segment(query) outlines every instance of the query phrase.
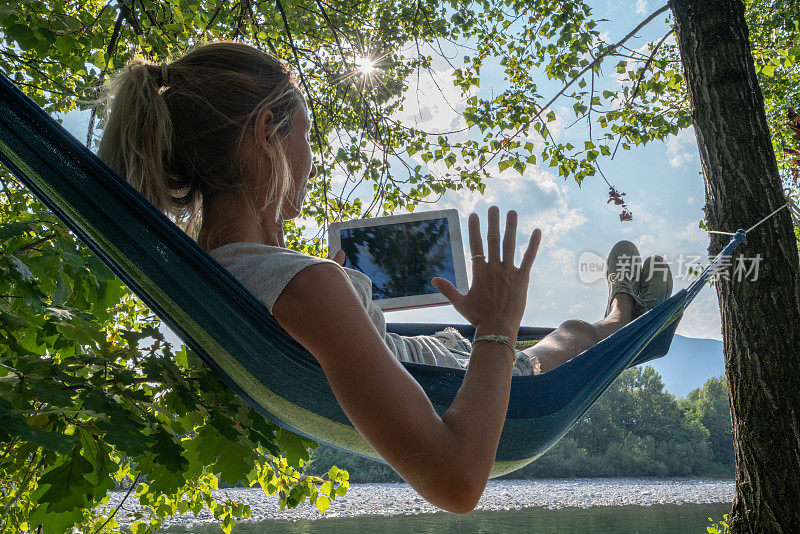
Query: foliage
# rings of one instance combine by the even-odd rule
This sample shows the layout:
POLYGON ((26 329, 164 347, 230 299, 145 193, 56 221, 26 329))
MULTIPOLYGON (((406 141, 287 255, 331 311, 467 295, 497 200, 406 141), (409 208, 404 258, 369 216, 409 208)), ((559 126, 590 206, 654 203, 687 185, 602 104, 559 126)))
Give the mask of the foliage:
MULTIPOLYGON (((733 476, 733 447, 726 385, 723 377, 710 378, 703 386, 689 393, 685 399, 677 399, 666 391, 659 375, 649 366, 626 370, 564 437, 539 459, 505 478, 562 478, 608 476, 733 476)), ((388 466, 327 447, 321 446, 311 453, 311 460, 306 467, 308 473, 323 473, 333 464, 347 468, 353 481, 366 482, 388 482, 401 480, 388 466)))
POLYGON ((712 524, 707 527, 707 532, 711 534, 727 534, 729 531, 728 514, 723 514, 723 520, 717 523, 711 518, 707 518, 712 524))
POLYGON ((782 149, 792 145, 790 140, 792 133, 785 128, 787 110, 800 104, 800 0, 745 0, 747 21, 758 77, 759 84, 764 96, 765 109, 777 158, 785 181, 791 184, 797 192, 797 184, 791 180, 792 157, 782 149))
POLYGON ((709 443, 714 461, 723 466, 734 466, 733 443, 730 410, 726 383, 724 376, 709 378, 701 389, 696 389, 689 393, 686 399, 682 399, 679 404, 687 420, 700 424, 709 432, 709 443))
MULTIPOLYGON (((482 192, 487 175, 512 169, 521 174, 532 165, 545 165, 578 183, 597 172, 601 161, 617 152, 676 134, 691 123, 677 52, 668 31, 641 51, 627 47, 630 36, 609 42, 600 20, 584 0, 457 0, 416 2, 413 6, 388 2, 330 4, 289 0, 274 3, 206 0, 120 2, 116 4, 0 0, 0 28, 6 41, 0 45, 0 66, 50 113, 90 107, 97 84, 135 55, 144 54, 159 62, 202 40, 237 38, 267 48, 294 65, 312 108, 319 174, 309 185, 309 201, 302 216, 314 218, 323 229, 328 220, 414 208, 422 202, 434 202, 447 190, 466 188, 482 192), (434 51, 443 56, 442 42, 463 54, 463 66, 453 66, 450 82, 460 88, 468 103, 462 114, 467 127, 449 133, 427 132, 397 119, 414 76, 431 69, 434 51), (579 147, 553 137, 552 126, 569 118, 557 116, 553 107, 556 102, 574 111, 575 123, 588 126, 588 137, 579 147), (480 89, 481 73, 487 65, 498 65, 506 79, 489 93, 480 89), (377 70, 371 74, 362 74, 357 65, 359 58, 371 58, 377 70), (372 200, 364 200, 364 189, 374 192, 372 200)), ((796 96, 796 29, 772 14, 769 0, 751 1, 748 5, 765 30, 753 33, 754 49, 772 61, 770 50, 780 50, 780 65, 763 65, 759 80, 776 80, 776 90, 766 96, 778 108, 778 99, 789 101, 796 96)), ((669 20, 663 8, 646 20, 669 20)))
MULTIPOLYGON (((483 190, 486 175, 502 171, 524 172, 529 166, 545 164, 579 183, 599 171, 599 163, 618 152, 675 134, 691 124, 680 65, 668 31, 639 51, 627 46, 628 37, 610 42, 601 31, 601 22, 584 0, 425 0, 409 4, 397 2, 244 1, 220 0, 18 1, 0 0, 0 67, 50 114, 92 108, 88 145, 97 135, 92 101, 98 84, 136 54, 162 61, 205 39, 234 38, 262 46, 293 64, 312 108, 319 174, 309 185, 309 199, 302 217, 313 218, 323 233, 328 220, 414 208, 453 189, 483 190), (452 81, 468 99, 463 116, 468 129, 449 133, 426 132, 395 120, 414 73, 431 69, 433 51, 449 41, 467 53, 462 66, 452 68, 452 81), (551 129, 560 119, 552 109, 559 98, 589 130, 582 147, 555 140, 551 129), (506 80, 491 92, 480 92, 481 72, 488 65, 499 65, 506 80), (378 71, 374 76, 358 73, 357 57, 374 58, 378 71), (362 187, 375 191, 372 200, 362 201, 362 187)), ((105 513, 93 511, 115 479, 147 483, 135 491, 154 521, 135 528, 150 530, 174 510, 210 508, 229 530, 235 516, 247 516, 248 508, 217 499, 210 492, 220 480, 258 482, 291 506, 305 498, 321 503, 347 489, 346 475, 335 471, 328 482, 296 473, 311 443, 276 430, 231 394, 184 348, 170 347, 157 331, 159 321, 41 205, 31 199, 4 173, 0 229, 0 501, 6 530, 30 528, 43 521, 52 532, 78 521, 85 532, 99 529, 105 513)), ((753 51, 776 146, 781 145, 782 112, 798 102, 798 1, 747 0, 753 51)), ((655 377, 640 375, 625 386, 658 408, 664 427, 654 428, 652 442, 632 424, 601 430, 617 444, 609 453, 620 458, 633 451, 651 459, 661 441, 703 435, 705 411, 688 422, 658 389, 655 377)), ((287 245, 321 255, 323 242, 302 237, 302 225, 290 224, 287 245)), ((664 7, 646 20, 668 20, 664 7)), ((609 185, 615 205, 625 195, 609 185)), ((698 455, 710 459, 714 446, 698 455)))
POLYGON ((787 125, 790 131, 788 132, 790 136, 787 144, 790 145, 783 148, 783 152, 790 160, 789 174, 791 182, 795 185, 800 185, 798 182, 800 179, 800 117, 791 106, 787 113, 787 125))
POLYGON ((649 365, 626 370, 564 438, 539 459, 521 470, 518 475, 525 478, 591 476, 733 476, 731 423, 727 402, 727 391, 723 378, 710 378, 701 389, 693 390, 685 399, 677 399, 666 391, 659 375, 649 365), (706 421, 713 423, 710 428, 705 426, 706 421), (709 405, 720 411, 712 411, 709 405))
POLYGON ((310 460, 305 467, 305 472, 312 475, 324 474, 334 465, 349 472, 350 481, 356 483, 376 483, 403 482, 402 478, 388 465, 372 459, 359 456, 321 443, 317 448, 310 452, 310 460))
POLYGON ((232 393, 185 347, 172 347, 156 327, 158 322, 118 279, 39 203, 34 201, 11 180, 2 177, 0 199, 0 443, 0 512, 4 519, 0 532, 18 532, 44 524, 44 532, 65 532, 73 525, 86 532, 117 526, 111 509, 103 510, 109 490, 120 484, 130 485, 145 513, 131 528, 136 533, 156 531, 162 520, 178 512, 209 510, 228 533, 237 519, 250 516, 250 508, 214 491, 220 483, 260 485, 267 494, 278 494, 282 506, 294 506, 307 500, 324 511, 332 499, 347 492, 347 473, 336 470, 318 478, 299 473, 313 443, 276 428, 232 393))
MULTIPOLYGON (((0 67, 49 113, 91 108, 99 84, 134 56, 144 55, 155 61, 167 60, 199 42, 220 39, 236 39, 266 49, 292 64, 312 110, 319 173, 309 184, 309 201, 303 215, 323 224, 334 218, 351 218, 366 212, 390 212, 402 206, 412 210, 424 197, 454 188, 482 186, 477 176, 435 176, 405 158, 406 146, 434 161, 451 161, 453 150, 441 148, 439 140, 413 128, 404 127, 389 117, 400 110, 407 77, 416 70, 429 67, 429 56, 402 57, 400 50, 411 42, 420 44, 459 32, 446 25, 445 6, 433 0, 417 2, 412 6, 391 2, 338 2, 334 5, 316 1, 286 0, 276 2, 227 0, 123 0, 112 3, 27 0, 23 2, 0 0, 0 67), (360 57, 376 58, 381 76, 360 75, 357 64, 360 57), (376 198, 367 206, 352 191, 361 185, 371 186, 376 198), (346 185, 339 193, 330 190, 334 172, 346 185), (398 168, 404 169, 406 177, 398 176, 398 168)), ((90 142, 96 137, 93 108, 90 142)))

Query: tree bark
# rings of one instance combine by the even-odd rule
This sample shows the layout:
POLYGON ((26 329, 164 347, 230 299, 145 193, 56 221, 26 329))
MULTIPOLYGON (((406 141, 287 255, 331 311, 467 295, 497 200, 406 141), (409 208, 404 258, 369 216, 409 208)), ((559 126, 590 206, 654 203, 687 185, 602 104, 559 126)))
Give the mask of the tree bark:
MULTIPOLYGON (((800 266, 796 242, 789 213, 785 209, 750 233, 736 252, 746 259, 761 255, 757 280, 721 277, 717 285, 722 321, 726 374, 729 386, 736 465, 736 491, 729 521, 733 532, 800 532, 800 324, 800 266)), ((709 229, 727 231, 750 227, 785 202, 750 48, 742 1, 738 0, 670 0, 705 180, 706 218, 709 229)), ((708 253, 717 254, 727 239, 713 234, 708 253)))

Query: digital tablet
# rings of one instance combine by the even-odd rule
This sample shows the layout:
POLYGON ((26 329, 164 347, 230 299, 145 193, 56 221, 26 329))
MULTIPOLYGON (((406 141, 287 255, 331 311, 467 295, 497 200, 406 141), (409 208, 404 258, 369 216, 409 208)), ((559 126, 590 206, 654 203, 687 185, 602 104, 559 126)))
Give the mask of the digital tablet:
POLYGON ((433 277, 440 277, 449 280, 464 294, 468 287, 459 219, 457 209, 416 213, 332 223, 329 228, 329 249, 332 255, 342 249, 346 254, 346 267, 362 272, 372 280, 372 297, 377 306, 386 311, 442 305, 450 303, 430 282, 433 277))

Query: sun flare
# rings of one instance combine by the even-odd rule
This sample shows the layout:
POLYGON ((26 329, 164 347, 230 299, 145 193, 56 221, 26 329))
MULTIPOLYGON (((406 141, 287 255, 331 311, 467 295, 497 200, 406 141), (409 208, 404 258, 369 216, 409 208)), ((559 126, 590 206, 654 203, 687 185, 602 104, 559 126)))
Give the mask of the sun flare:
POLYGON ((366 57, 356 57, 355 62, 358 71, 362 74, 368 76, 373 74, 376 72, 377 68, 374 60, 366 57))

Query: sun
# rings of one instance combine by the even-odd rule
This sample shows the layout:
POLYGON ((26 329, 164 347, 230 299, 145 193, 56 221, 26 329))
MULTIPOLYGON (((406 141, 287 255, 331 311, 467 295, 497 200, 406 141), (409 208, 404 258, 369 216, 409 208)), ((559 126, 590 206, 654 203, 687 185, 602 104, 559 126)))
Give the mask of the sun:
POLYGON ((355 62, 358 72, 366 76, 369 76, 373 74, 377 71, 377 68, 374 60, 367 57, 362 57, 358 56, 360 57, 356 57, 355 62))

